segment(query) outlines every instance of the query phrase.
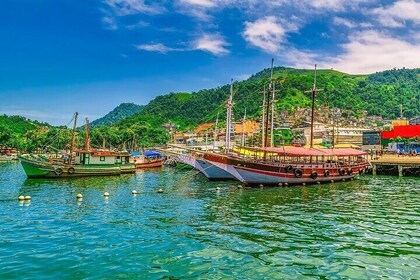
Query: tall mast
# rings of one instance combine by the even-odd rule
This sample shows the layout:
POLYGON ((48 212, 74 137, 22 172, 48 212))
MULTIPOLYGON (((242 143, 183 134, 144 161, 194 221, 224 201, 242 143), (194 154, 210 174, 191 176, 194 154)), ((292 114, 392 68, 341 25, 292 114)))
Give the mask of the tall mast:
POLYGON ((312 94, 312 99, 311 118, 311 124, 310 143, 310 148, 313 148, 313 143, 314 131, 313 133, 314 127, 314 116, 315 98, 315 93, 318 91, 323 91, 320 89, 316 89, 316 73, 317 65, 315 64, 314 80, 313 85, 311 92, 312 94))
POLYGON ((246 114, 246 109, 245 107, 245 111, 242 124, 242 138, 241 145, 244 146, 245 146, 245 130, 246 114))
POLYGON ((72 161, 73 152, 75 145, 75 137, 77 121, 78 113, 77 111, 75 114, 73 128, 71 141, 70 150, 69 163, 73 162, 72 161))
POLYGON ((270 143, 270 147, 273 147, 274 145, 274 118, 275 92, 275 84, 273 81, 273 65, 274 59, 272 59, 271 77, 271 81, 270 81, 272 89, 272 95, 271 114, 271 134, 270 143))
POLYGON ((262 134, 261 143, 262 147, 264 147, 265 131, 265 110, 266 104, 265 106, 266 100, 266 89, 264 85, 263 97, 262 114, 262 134))
POLYGON ((217 130, 219 117, 219 113, 217 113, 217 116, 214 130, 214 134, 213 137, 214 135, 213 144, 213 152, 215 152, 215 148, 217 137, 217 130))
POLYGON ((226 154, 228 154, 230 149, 231 131, 231 120, 233 101, 233 79, 231 79, 230 91, 230 95, 227 104, 227 115, 226 134, 226 154))
POLYGON ((85 150, 88 151, 90 150, 90 146, 89 129, 89 119, 87 118, 84 120, 86 121, 85 126, 85 150))
POLYGON ((268 128, 270 113, 270 91, 272 91, 272 76, 274 59, 272 59, 271 68, 271 76, 269 85, 269 89, 267 92, 267 96, 266 101, 267 99, 266 106, 265 119, 265 123, 264 127, 265 131, 263 147, 267 147, 268 145, 268 128))

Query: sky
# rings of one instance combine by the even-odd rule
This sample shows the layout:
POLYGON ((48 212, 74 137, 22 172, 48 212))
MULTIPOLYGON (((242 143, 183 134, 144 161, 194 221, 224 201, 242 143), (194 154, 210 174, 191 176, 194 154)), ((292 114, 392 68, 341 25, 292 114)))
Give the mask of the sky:
POLYGON ((75 112, 92 120, 104 115, 123 102, 146 104, 157 95, 173 92, 190 92, 228 84, 231 79, 242 80, 259 71, 270 66, 271 58, 275 58, 275 65, 303 68, 312 68, 315 63, 321 68, 332 68, 346 73, 363 74, 395 68, 420 68, 420 0, 219 0, 4 0, 0 0, 0 114, 19 115, 56 125, 67 124, 75 112))

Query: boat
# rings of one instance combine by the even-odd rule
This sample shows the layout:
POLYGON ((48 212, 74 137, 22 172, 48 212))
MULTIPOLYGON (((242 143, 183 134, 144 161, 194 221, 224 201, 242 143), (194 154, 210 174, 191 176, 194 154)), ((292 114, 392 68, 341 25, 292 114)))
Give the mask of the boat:
POLYGON ((78 113, 76 112, 74 119, 73 132, 70 147, 70 152, 67 154, 63 154, 61 158, 50 158, 40 155, 34 155, 28 154, 19 156, 23 168, 28 178, 60 178, 81 177, 118 175, 135 173, 136 169, 135 165, 129 162, 130 158, 130 154, 126 152, 113 151, 90 148, 89 134, 88 130, 89 126, 88 120, 86 118, 85 141, 85 149, 74 149, 75 145, 75 136, 77 119, 78 113))
POLYGON ((135 164, 137 169, 150 168, 154 168, 161 167, 164 163, 166 159, 166 157, 158 152, 154 151, 150 151, 140 152, 132 151, 130 152, 131 156, 131 161, 135 164))
POLYGON ((273 117, 274 107, 272 104, 270 109, 270 94, 272 97, 272 102, 274 102, 275 85, 271 74, 271 79, 269 89, 264 96, 265 114, 263 117, 263 143, 262 147, 247 148, 248 153, 242 153, 240 148, 238 151, 230 151, 229 146, 226 147, 227 153, 223 155, 212 153, 204 153, 204 159, 216 166, 224 170, 246 185, 278 185, 301 184, 310 184, 326 182, 345 181, 353 178, 366 172, 370 165, 367 159, 367 153, 362 151, 350 148, 316 149, 313 145, 313 133, 314 111, 315 93, 320 90, 316 90, 316 66, 313 87, 311 91, 312 95, 311 138, 310 148, 300 147, 273 147, 273 117), (268 143, 269 112, 271 108, 271 143, 269 147, 268 143))
POLYGON ((231 174, 237 179, 246 185, 275 185, 310 184, 326 182, 348 180, 365 173, 369 165, 366 152, 350 148, 328 149, 319 149, 299 147, 272 147, 267 148, 254 148, 255 154, 245 158, 242 154, 218 155, 209 153, 204 155, 207 160, 225 170, 231 174), (261 156, 261 151, 264 154, 270 153, 270 156, 261 156))
MULTIPOLYGON (((207 160, 205 156, 209 152, 190 149, 185 147, 182 152, 177 154, 177 159, 181 162, 194 168, 199 171, 204 175, 210 180, 236 180, 235 176, 230 173, 213 162, 207 160)), ((230 91, 230 95, 228 100, 226 104, 227 110, 227 116, 226 137, 225 150, 228 151, 231 144, 230 142, 231 138, 231 124, 233 101, 233 81, 231 81, 230 91)), ((213 151, 215 151, 215 147, 216 137, 217 131, 218 118, 217 116, 214 134, 213 151)), ((174 147, 180 148, 175 145, 171 145, 174 147)))

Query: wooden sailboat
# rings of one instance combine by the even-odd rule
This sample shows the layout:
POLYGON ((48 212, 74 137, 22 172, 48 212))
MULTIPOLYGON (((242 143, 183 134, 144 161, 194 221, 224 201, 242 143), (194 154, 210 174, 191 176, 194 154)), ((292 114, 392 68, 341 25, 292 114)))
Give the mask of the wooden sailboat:
POLYGON ((105 150, 91 149, 89 137, 89 123, 86 119, 85 134, 85 149, 75 150, 75 136, 78 113, 76 112, 74 119, 73 129, 69 154, 65 155, 60 159, 51 159, 40 156, 32 155, 25 155, 19 156, 23 168, 28 178, 62 178, 75 177, 98 176, 105 176, 135 173, 135 165, 129 162, 130 155, 126 152, 117 152, 105 150))
MULTIPOLYGON (((358 174, 364 173, 369 164, 366 157, 368 153, 350 148, 344 149, 317 149, 313 148, 313 127, 315 94, 318 90, 316 88, 316 65, 315 68, 315 76, 312 90, 311 143, 311 148, 295 147, 276 147, 268 146, 268 134, 270 103, 270 91, 274 90, 273 80, 271 77, 269 89, 267 93, 265 106, 263 147, 249 148, 251 154, 246 155, 239 152, 222 155, 211 153, 203 154, 206 160, 231 174, 238 180, 247 185, 263 185, 306 184, 344 180, 352 178, 358 174)), ((271 96, 275 97, 272 92, 271 96)))

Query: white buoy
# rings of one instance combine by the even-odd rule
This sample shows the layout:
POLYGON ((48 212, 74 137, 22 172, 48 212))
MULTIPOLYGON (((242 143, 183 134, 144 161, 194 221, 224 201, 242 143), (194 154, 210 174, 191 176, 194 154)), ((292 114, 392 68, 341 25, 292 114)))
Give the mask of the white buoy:
POLYGON ((219 191, 222 189, 220 187, 216 187, 216 190, 219 191))
POLYGON ((158 189, 158 193, 163 193, 163 189, 159 188, 161 189, 158 189))
POLYGON ((283 186, 283 183, 278 183, 278 187, 279 185, 280 187, 283 186))
POLYGON ((22 195, 18 197, 18 200, 22 201, 23 200, 26 198, 22 195))
POLYGON ((238 185, 239 190, 240 189, 244 187, 242 185, 238 185))
POLYGON ((331 183, 334 183, 334 180, 331 180, 331 183))
POLYGON ((306 183, 302 183, 302 186, 306 186, 306 183))
POLYGON ((76 198, 77 196, 77 199, 79 199, 83 198, 83 195, 81 194, 77 194, 76 198))
POLYGON ((321 182, 319 181, 317 181, 317 184, 321 184, 321 182))
POLYGON ((342 179, 343 182, 345 182, 345 179, 342 179))
POLYGON ((110 194, 107 192, 106 191, 103 195, 103 196, 108 197, 109 197, 110 194))
POLYGON ((288 183, 284 183, 285 186, 288 186, 288 183))
POLYGON ((135 190, 132 190, 132 194, 135 195, 139 193, 135 190))
POLYGON ((260 184, 259 187, 263 187, 263 184, 260 184))
POLYGON ((25 195, 24 200, 31 200, 31 197, 30 196, 26 196, 25 195))

